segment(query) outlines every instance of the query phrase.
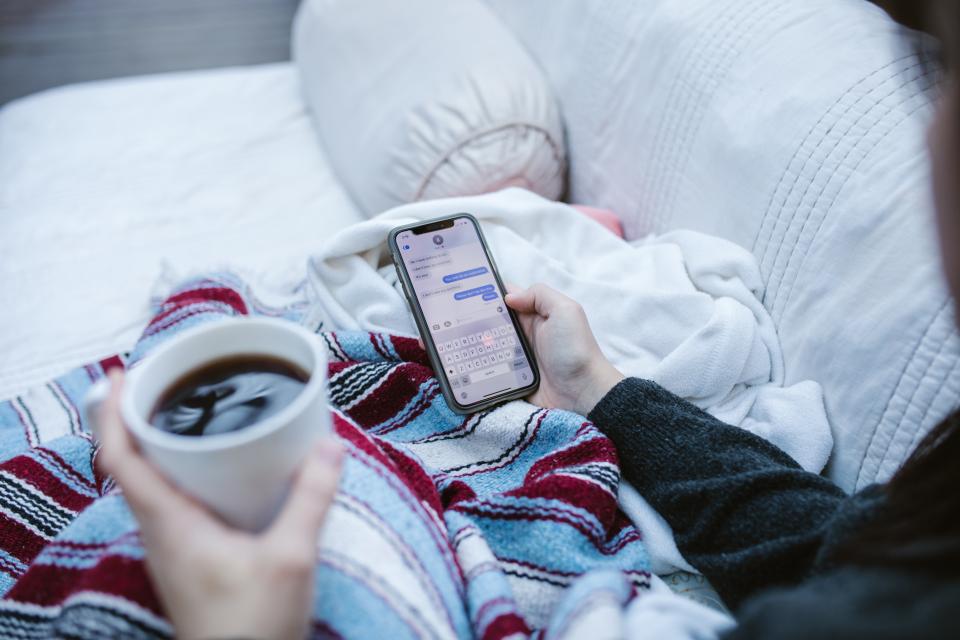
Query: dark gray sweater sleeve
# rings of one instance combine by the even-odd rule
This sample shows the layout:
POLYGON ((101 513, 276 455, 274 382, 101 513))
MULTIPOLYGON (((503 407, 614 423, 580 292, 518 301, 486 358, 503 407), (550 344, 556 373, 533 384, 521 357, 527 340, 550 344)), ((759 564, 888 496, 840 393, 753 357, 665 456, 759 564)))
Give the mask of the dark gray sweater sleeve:
POLYGON ((829 480, 803 470, 794 460, 766 441, 740 428, 729 426, 651 382, 632 378, 622 381, 602 399, 587 417, 616 443, 623 475, 672 526, 680 552, 709 579, 726 603, 735 610, 747 598, 769 588, 795 585, 809 576, 829 532, 830 523, 848 496, 829 480))

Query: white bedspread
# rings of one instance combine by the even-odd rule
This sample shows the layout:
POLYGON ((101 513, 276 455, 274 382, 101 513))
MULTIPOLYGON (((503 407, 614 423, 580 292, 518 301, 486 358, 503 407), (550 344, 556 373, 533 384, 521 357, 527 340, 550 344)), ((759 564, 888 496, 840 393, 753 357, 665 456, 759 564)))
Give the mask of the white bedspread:
MULTIPOLYGON (((726 421, 763 436, 792 456, 807 470, 819 472, 827 462, 833 443, 818 384, 809 381, 784 388, 782 353, 771 318, 758 300, 762 283, 754 256, 731 242, 691 232, 674 232, 628 244, 566 205, 552 202, 518 188, 484 196, 433 201, 399 207, 341 232, 325 243, 311 260, 309 278, 314 299, 312 323, 342 328, 417 334, 385 243, 388 231, 396 225, 462 211, 472 212, 480 221, 505 280, 523 286, 542 280, 581 302, 605 353, 624 374, 651 379, 726 421)), ((635 491, 625 486, 620 497, 625 511, 642 527, 657 574, 690 567, 679 555, 668 526, 635 491)))
POLYGON ((6 397, 84 363, 130 347, 149 318, 148 292, 166 265, 177 271, 200 271, 234 265, 249 273, 278 273, 290 265, 302 279, 304 262, 323 238, 361 218, 328 167, 301 99, 297 75, 290 64, 174 74, 84 84, 50 91, 9 104, 0 113, 0 395, 6 397))

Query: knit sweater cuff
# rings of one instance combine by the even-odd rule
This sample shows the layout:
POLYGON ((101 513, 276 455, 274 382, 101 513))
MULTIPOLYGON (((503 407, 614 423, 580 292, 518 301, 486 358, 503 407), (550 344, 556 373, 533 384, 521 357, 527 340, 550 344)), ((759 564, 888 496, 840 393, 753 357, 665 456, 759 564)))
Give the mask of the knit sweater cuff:
POLYGON ((657 464, 657 460, 672 459, 690 430, 689 426, 678 420, 679 415, 701 412, 698 408, 680 399, 659 385, 651 381, 635 378, 627 378, 610 390, 587 416, 600 430, 613 440, 619 449, 628 449, 635 453, 642 452, 648 463, 657 464))

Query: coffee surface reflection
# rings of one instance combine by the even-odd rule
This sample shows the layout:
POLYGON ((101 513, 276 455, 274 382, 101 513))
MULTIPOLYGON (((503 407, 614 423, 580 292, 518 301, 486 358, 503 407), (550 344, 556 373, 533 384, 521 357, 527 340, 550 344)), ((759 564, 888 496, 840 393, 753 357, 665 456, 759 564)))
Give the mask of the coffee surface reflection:
POLYGON ((173 434, 188 436, 205 436, 232 432, 247 428, 276 414, 291 404, 305 386, 308 376, 296 366, 281 359, 252 355, 233 357, 212 362, 189 373, 173 384, 160 398, 149 420, 154 427, 173 434))

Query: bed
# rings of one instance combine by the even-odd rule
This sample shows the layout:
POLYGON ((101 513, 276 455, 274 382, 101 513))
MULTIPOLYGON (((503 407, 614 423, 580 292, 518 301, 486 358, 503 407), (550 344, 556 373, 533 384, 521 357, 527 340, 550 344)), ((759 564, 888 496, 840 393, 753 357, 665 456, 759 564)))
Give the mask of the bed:
MULTIPOLYGON (((777 325, 785 351, 787 383, 810 379, 821 383, 836 445, 828 474, 848 492, 891 476, 927 430, 954 408, 960 381, 960 345, 950 300, 939 274, 923 136, 934 94, 931 82, 888 17, 865 0, 818 0, 804 4, 762 0, 621 1, 592 8, 574 0, 486 1, 493 17, 516 41, 497 44, 530 54, 559 107, 535 105, 544 127, 514 122, 550 139, 550 190, 558 194, 556 174, 567 172, 566 198, 621 213, 629 239, 682 227, 722 236, 754 252, 764 277, 760 294, 777 325)), ((145 293, 164 271, 178 274, 231 265, 278 280, 298 269, 320 239, 366 217, 407 197, 396 190, 367 199, 382 173, 365 165, 364 158, 404 159, 404 140, 385 150, 379 124, 413 88, 434 90, 422 69, 457 58, 429 20, 387 30, 368 11, 366 23, 349 10, 340 22, 312 21, 323 37, 313 37, 300 18, 301 42, 337 45, 296 50, 294 63, 97 82, 53 90, 12 103, 0 111, 0 384, 0 396, 8 396, 65 370, 130 346, 149 313, 145 293), (420 58, 415 71, 380 50, 385 41, 420 58), (354 25, 367 38, 361 47, 348 34, 354 25), (346 131, 371 134, 355 145, 346 131)), ((500 65, 464 85, 475 89, 516 67, 500 65)), ((438 3, 437 25, 445 26, 458 9, 438 3)), ((436 114, 413 112, 415 122, 431 124, 436 114)), ((320 13, 345 4, 310 2, 320 13)), ((498 93, 505 103, 524 91, 498 93)), ((525 184, 502 175, 495 184, 525 184)), ((470 183, 468 194, 488 187, 470 183)))
MULTIPOLYGON (((864 0, 817 0, 804 4, 764 0, 623 0, 590 8, 576 0, 488 0, 489 16, 513 35, 498 49, 532 56, 528 66, 496 62, 465 84, 474 89, 524 67, 516 85, 498 87, 508 111, 525 101, 530 118, 509 115, 518 135, 434 164, 449 192, 402 188, 423 184, 408 147, 441 139, 463 151, 463 107, 405 111, 400 101, 435 91, 435 82, 383 55, 377 43, 395 41, 407 56, 420 55, 416 69, 459 64, 430 21, 365 31, 367 43, 344 37, 333 59, 323 46, 363 21, 348 2, 342 23, 297 20, 300 36, 294 62, 94 82, 46 91, 0 108, 0 400, 83 364, 129 349, 152 314, 147 301, 157 282, 225 268, 277 284, 296 282, 321 241, 389 206, 429 195, 467 195, 518 183, 550 197, 610 208, 620 214, 629 239, 685 228, 720 236, 754 252, 764 279, 757 292, 777 324, 789 383, 810 379, 821 383, 835 448, 827 474, 848 492, 891 476, 927 430, 953 409, 960 386, 960 347, 949 297, 939 276, 922 136, 931 108, 931 84, 911 58, 891 21, 864 0), (513 174, 464 181, 463 166, 488 174, 505 165, 476 160, 493 153, 514 152, 513 174), (439 136, 391 137, 411 113, 419 126, 446 119, 439 136), (407 173, 385 176, 396 165, 407 173), (393 117, 393 129, 376 128, 393 117)), ((668 577, 675 589, 713 598, 700 577, 681 572, 668 577)), ((447 26, 458 5, 441 2, 436 24, 447 26)), ((326 11, 338 2, 307 2, 326 11)))

